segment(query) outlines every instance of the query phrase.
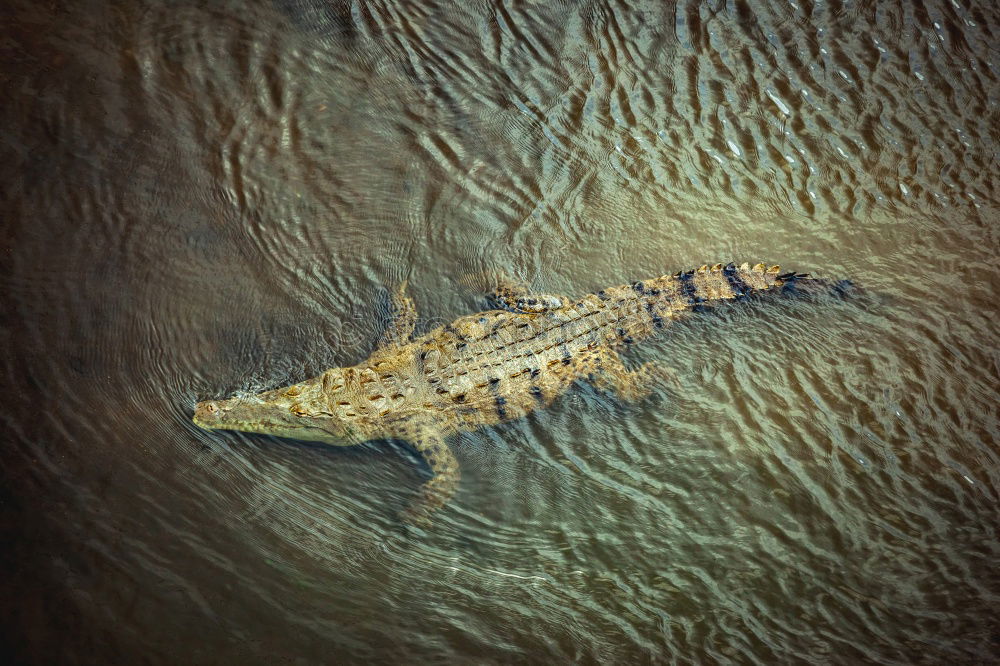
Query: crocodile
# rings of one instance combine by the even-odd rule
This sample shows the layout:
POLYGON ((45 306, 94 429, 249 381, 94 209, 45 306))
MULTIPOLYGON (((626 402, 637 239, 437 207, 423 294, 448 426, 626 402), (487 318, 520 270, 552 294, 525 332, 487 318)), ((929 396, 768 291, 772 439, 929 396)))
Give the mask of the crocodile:
POLYGON ((817 281, 802 273, 782 273, 778 266, 732 264, 707 266, 610 288, 575 299, 559 295, 536 293, 505 279, 489 294, 494 309, 464 316, 418 337, 413 337, 417 314, 404 282, 392 295, 395 313, 372 356, 355 366, 330 368, 318 376, 251 396, 198 402, 194 410, 193 423, 205 429, 237 430, 346 446, 376 439, 405 440, 422 455, 433 474, 403 515, 406 522, 421 525, 456 492, 460 466, 446 441, 449 436, 519 418, 548 405, 581 378, 630 402, 650 393, 658 379, 667 376, 666 370, 653 362, 627 369, 620 353, 632 344, 699 310, 763 293, 788 292, 817 281))

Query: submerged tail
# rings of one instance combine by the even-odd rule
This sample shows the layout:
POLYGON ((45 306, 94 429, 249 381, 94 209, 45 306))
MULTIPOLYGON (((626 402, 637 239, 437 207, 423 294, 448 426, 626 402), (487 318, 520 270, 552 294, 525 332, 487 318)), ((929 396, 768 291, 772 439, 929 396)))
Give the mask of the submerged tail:
POLYGON ((778 277, 783 281, 778 291, 782 294, 789 296, 828 296, 838 298, 845 298, 859 294, 863 291, 853 282, 847 279, 838 280, 812 277, 808 274, 799 274, 787 273, 778 277))

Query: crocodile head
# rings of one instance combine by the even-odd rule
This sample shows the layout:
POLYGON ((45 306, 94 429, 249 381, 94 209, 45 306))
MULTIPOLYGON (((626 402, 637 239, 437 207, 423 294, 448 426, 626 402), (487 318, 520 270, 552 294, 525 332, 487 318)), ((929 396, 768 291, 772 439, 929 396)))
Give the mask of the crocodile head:
POLYGON ((236 397, 226 400, 208 400, 196 404, 193 422, 204 429, 236 430, 311 441, 318 441, 335 445, 351 445, 363 440, 359 435, 358 424, 338 414, 331 408, 330 393, 344 384, 338 371, 334 369, 314 378, 289 386, 245 397, 236 397))

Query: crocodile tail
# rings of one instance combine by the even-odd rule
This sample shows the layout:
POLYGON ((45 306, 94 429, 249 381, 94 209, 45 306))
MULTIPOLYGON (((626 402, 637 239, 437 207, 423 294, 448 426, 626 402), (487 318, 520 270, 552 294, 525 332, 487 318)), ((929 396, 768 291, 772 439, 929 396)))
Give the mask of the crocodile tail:
POLYGON ((697 269, 679 272, 672 276, 676 283, 676 289, 694 311, 731 301, 767 294, 779 294, 787 296, 796 296, 820 293, 829 293, 844 297, 855 288, 849 281, 833 281, 813 278, 808 273, 783 272, 778 265, 767 266, 763 263, 738 265, 730 263, 726 265, 703 266, 697 269))
POLYGON ((776 265, 768 267, 761 263, 751 266, 748 262, 741 265, 730 263, 726 265, 703 266, 697 269, 678 272, 672 276, 677 282, 677 289, 693 310, 699 310, 707 306, 713 306, 726 301, 741 300, 760 292, 782 287, 793 282, 807 278, 806 274, 782 273, 780 267, 776 265))

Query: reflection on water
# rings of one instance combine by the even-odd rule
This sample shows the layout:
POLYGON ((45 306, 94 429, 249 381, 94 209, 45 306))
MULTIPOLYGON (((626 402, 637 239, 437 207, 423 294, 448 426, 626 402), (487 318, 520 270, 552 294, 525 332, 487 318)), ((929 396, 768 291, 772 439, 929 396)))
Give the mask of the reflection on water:
POLYGON ((3 13, 3 224, 4 450, 0 511, 4 548, 4 641, 22 662, 266 662, 382 659, 652 661, 982 662, 997 654, 998 556, 998 318, 998 13, 990 3, 950 0, 926 2, 485 3, 236 0, 227 3, 13 3, 3 13), (195 400, 282 385, 367 356, 385 320, 384 290, 408 278, 426 328, 482 307, 483 275, 507 272, 550 292, 576 294, 709 262, 759 260, 863 284, 869 299, 731 310, 672 330, 634 356, 670 365, 681 381, 631 405, 584 386, 528 419, 458 438, 462 488, 426 534, 401 535, 395 516, 427 475, 414 453, 392 441, 339 449, 235 433, 202 433, 189 422, 195 400))

